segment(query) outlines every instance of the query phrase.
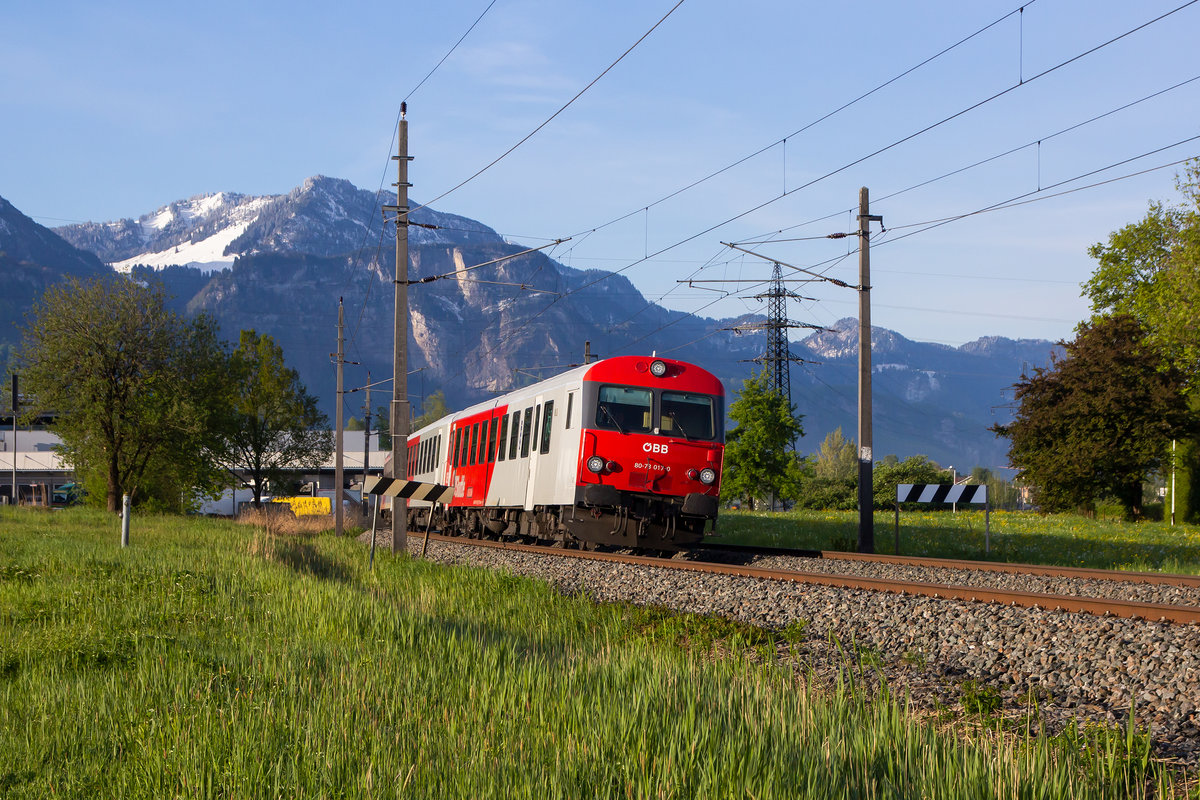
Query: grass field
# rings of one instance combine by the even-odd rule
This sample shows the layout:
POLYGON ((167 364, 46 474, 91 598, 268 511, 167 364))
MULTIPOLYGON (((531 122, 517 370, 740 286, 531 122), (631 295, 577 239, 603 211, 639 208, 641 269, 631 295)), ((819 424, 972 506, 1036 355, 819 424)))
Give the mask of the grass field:
MULTIPOLYGON (((1200 574, 1200 525, 1169 525, 1161 522, 1122 523, 1067 515, 1042 515, 1031 512, 992 511, 990 515, 990 553, 985 553, 985 512, 961 509, 957 512, 900 511, 900 552, 904 555, 990 560, 1023 563, 1200 574)), ((777 512, 724 511, 718 522, 719 539, 746 544, 828 550, 854 550, 857 540, 858 512, 791 511, 777 512)), ((873 520, 877 553, 895 553, 896 518, 894 512, 876 512, 873 520)))
POLYGON ((1014 731, 975 737, 937 730, 910 717, 901 697, 866 700, 850 681, 834 692, 817 692, 787 660, 788 637, 717 620, 562 597, 541 583, 501 574, 380 554, 371 573, 361 544, 329 536, 274 536, 255 528, 210 520, 134 517, 129 549, 119 549, 119 526, 111 514, 75 509, 53 514, 0 508, 0 798, 106 797, 721 798, 1077 798, 1178 796, 1179 778, 1146 761, 1145 739, 1094 733, 1054 741, 1014 731))

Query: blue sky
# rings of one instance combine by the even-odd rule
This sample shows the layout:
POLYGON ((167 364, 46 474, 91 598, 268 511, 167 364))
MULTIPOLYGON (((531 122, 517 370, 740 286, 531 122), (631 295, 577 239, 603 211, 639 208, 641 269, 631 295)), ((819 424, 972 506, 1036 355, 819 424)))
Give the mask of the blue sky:
MULTIPOLYGON (((769 276, 770 262, 732 252, 721 241, 800 239, 752 246, 770 257, 856 282, 857 262, 846 241, 808 238, 851 229, 859 187, 867 186, 889 232, 872 237, 873 321, 911 338, 957 345, 984 335, 1061 339, 1088 313, 1078 287, 1093 269, 1086 248, 1144 214, 1150 199, 1175 200, 1175 167, 921 231, 920 223, 974 211, 1020 196, 1038 197, 1199 155, 1200 140, 1166 147, 1200 134, 1200 79, 1059 136, 1059 131, 1200 75, 1193 48, 1200 20, 1200 3, 1046 74, 1042 73, 1185 3, 1041 0, 1018 2, 823 3, 686 0, 648 38, 556 119, 500 163, 435 205, 480 220, 522 244, 575 236, 552 255, 575 267, 622 270, 649 299, 712 317, 760 310, 759 301, 676 284, 680 280, 754 279, 769 276), (996 25, 888 86, 796 135, 790 135, 992 23, 996 25), (768 145, 764 153, 667 201, 661 198, 768 145), (1024 145, 1009 156, 893 197, 888 195, 1024 145), (1005 94, 892 148, 888 146, 1006 90, 1005 94), (1078 176, 1164 147, 1154 155, 1072 182, 1078 176)), ((0 28, 0 194, 43 224, 139 216, 172 201, 207 192, 284 193, 315 173, 341 177, 369 190, 394 180, 389 154, 399 102, 409 95, 412 198, 429 201, 467 178, 533 130, 604 70, 674 5, 674 1, 585 3, 497 0, 449 59, 418 89, 412 91, 489 4, 485 1, 432 3, 231 3, 12 3, 0 28)), ((792 306, 793 319, 823 325, 857 313, 854 292, 825 283, 793 287, 814 299, 792 306)))

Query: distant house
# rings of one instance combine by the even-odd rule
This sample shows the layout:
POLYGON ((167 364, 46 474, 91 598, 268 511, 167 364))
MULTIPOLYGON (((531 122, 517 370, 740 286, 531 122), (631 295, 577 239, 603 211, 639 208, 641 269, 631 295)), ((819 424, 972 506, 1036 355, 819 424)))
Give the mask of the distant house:
MULTIPOLYGON (((75 488, 76 478, 72 465, 64 461, 54 450, 62 442, 56 435, 45 430, 17 430, 14 438, 10 417, 7 429, 0 428, 0 505, 13 503, 14 465, 15 469, 17 503, 26 505, 46 496, 48 504, 55 496, 64 500, 70 497, 75 488)), ((358 490, 363 473, 364 453, 364 435, 362 431, 345 431, 343 435, 344 448, 343 467, 346 489, 358 490)), ((295 476, 298 483, 305 484, 306 493, 333 497, 335 473, 335 458, 332 454, 327 461, 314 470, 297 466, 295 476)), ((366 451, 369 474, 379 475, 390 451, 378 449, 378 435, 372 434, 370 449, 366 451)), ((238 500, 249 499, 246 476, 240 475, 244 482, 238 488, 238 500)), ((232 506, 232 496, 227 501, 232 506)))
POLYGON ((61 442, 56 436, 43 430, 18 430, 14 433, 10 422, 7 429, 0 429, 0 504, 28 504, 36 501, 50 504, 55 494, 65 499, 76 479, 72 467, 61 459, 54 449, 61 442), (16 488, 14 493, 14 477, 16 488))

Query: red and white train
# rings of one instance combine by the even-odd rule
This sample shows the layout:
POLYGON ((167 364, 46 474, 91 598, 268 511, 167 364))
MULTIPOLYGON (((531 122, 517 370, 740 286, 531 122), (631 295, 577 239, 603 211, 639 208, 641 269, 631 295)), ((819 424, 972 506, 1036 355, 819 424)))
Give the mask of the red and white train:
POLYGON ((454 498, 446 507, 410 500, 409 523, 414 530, 431 524, 447 533, 471 536, 514 536, 586 547, 598 544, 670 551, 700 541, 709 522, 715 527, 724 447, 724 389, 718 378, 696 365, 665 358, 629 356, 601 360, 444 417, 408 436, 408 479, 454 486, 454 498))

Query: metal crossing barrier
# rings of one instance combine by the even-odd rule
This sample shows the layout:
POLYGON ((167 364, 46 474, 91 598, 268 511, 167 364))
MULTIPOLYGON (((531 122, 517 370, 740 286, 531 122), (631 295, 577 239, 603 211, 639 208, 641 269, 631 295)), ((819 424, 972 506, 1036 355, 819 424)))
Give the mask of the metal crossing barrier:
POLYGON ((895 554, 900 555, 899 521, 900 517, 900 504, 904 502, 937 503, 952 503, 983 504, 985 512, 985 554, 990 553, 990 506, 988 502, 986 485, 931 484, 898 484, 897 489, 895 509, 895 554))
POLYGON ((364 486, 368 494, 387 496, 393 498, 419 500, 445 504, 449 503, 454 495, 454 488, 437 484, 374 476, 368 476, 365 481, 364 486))

